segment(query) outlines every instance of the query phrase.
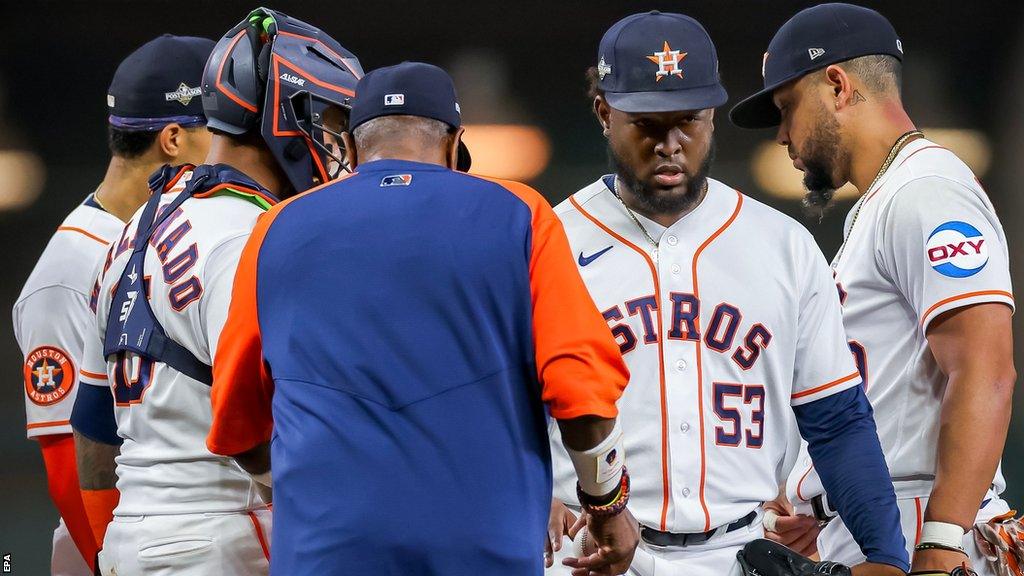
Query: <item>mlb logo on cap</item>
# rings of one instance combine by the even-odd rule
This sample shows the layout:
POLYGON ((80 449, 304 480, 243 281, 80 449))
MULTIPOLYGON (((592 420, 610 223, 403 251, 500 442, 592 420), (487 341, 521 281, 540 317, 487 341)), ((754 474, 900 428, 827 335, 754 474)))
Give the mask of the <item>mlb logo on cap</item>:
POLYGON ((387 94, 384 98, 384 106, 397 106, 404 105, 404 94, 387 94))

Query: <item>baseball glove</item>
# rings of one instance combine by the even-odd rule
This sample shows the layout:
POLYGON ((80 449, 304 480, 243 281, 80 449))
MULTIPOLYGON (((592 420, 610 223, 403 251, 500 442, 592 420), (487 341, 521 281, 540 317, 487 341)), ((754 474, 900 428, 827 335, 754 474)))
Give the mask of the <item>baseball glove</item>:
POLYGON ((852 576, 850 568, 842 564, 831 562, 815 562, 781 544, 765 539, 759 539, 747 543, 737 554, 737 558, 746 576, 812 576, 817 575, 852 576))
POLYGON ((1021 576, 1024 572, 1024 524, 1021 519, 1014 518, 1016 512, 1012 510, 1006 514, 993 518, 985 523, 975 525, 974 530, 975 543, 999 576, 1021 576))

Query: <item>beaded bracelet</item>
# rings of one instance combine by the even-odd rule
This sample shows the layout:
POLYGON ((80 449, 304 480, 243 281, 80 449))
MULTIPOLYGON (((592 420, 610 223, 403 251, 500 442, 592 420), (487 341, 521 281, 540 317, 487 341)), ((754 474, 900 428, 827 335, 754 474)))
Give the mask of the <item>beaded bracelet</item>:
POLYGON ((941 550, 961 553, 962 554, 967 555, 966 551, 962 548, 958 548, 941 544, 926 542, 915 545, 915 551, 935 549, 933 550, 941 550))
POLYGON ((611 500, 603 503, 598 503, 594 497, 584 492, 577 482, 577 495, 582 506, 589 514, 599 517, 607 517, 616 515, 622 512, 626 507, 629 497, 630 485, 630 481, 628 473, 625 467, 623 467, 619 488, 611 500))

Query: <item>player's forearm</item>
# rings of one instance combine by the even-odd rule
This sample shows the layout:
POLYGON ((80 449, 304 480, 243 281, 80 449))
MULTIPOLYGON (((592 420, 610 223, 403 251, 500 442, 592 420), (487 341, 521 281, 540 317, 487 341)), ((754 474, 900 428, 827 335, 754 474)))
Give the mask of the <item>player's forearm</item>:
POLYGON ((909 567, 895 494, 878 438, 871 407, 860 386, 796 407, 797 422, 802 436, 808 441, 808 449, 828 494, 829 502, 834 505, 869 562, 894 566, 905 572, 909 567))
POLYGON ((621 490, 620 481, 629 481, 623 475, 625 455, 622 443, 622 432, 615 419, 610 419, 594 416, 585 416, 572 419, 558 421, 563 441, 577 474, 579 485, 583 492, 602 501, 614 499, 621 490))
POLYGON ((956 524, 967 530, 973 525, 980 505, 993 480, 1006 439, 1010 418, 1013 388, 1016 376, 1012 364, 1001 368, 981 365, 950 374, 941 413, 935 482, 925 514, 925 520, 956 524))
POLYGON ((116 488, 115 458, 119 453, 121 447, 94 441, 75 430, 74 437, 79 485, 82 490, 104 490, 116 488))
POLYGON ((603 418, 595 416, 585 416, 567 420, 557 420, 564 444, 569 448, 579 451, 586 451, 600 444, 611 433, 616 419, 603 418))

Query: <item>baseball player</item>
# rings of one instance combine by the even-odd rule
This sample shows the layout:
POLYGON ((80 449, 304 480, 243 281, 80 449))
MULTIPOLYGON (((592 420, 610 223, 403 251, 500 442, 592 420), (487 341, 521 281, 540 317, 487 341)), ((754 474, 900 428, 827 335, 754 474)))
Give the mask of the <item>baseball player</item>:
POLYGON ((464 175, 468 155, 461 143, 461 117, 451 77, 434 65, 408 62, 370 72, 357 84, 345 149, 353 175, 275 206, 258 224, 242 254, 228 317, 215 359, 214 419, 208 442, 212 452, 229 455, 263 453, 260 475, 270 476, 266 454, 270 450, 275 501, 274 574, 470 576, 498 574, 537 575, 543 570, 539 550, 550 505, 551 483, 545 404, 562 429, 599 551, 579 562, 597 574, 621 573, 629 565, 638 537, 635 523, 625 510, 630 488, 615 404, 628 378, 622 358, 576 271, 562 227, 542 195, 523 184, 464 175))
POLYGON ((361 74, 357 59, 319 29, 275 11, 258 9, 227 33, 214 48, 201 79, 203 105, 213 137, 205 165, 165 166, 149 180, 153 194, 111 246, 100 274, 96 312, 97 336, 87 339, 82 369, 83 391, 74 413, 74 426, 95 437, 115 433, 123 440, 116 469, 121 496, 97 560, 102 574, 123 576, 153 574, 198 575, 267 574, 271 516, 251 477, 229 459, 210 454, 204 443, 210 424, 211 357, 226 315, 238 255, 257 217, 279 198, 329 179, 330 160, 337 155, 325 134, 339 132, 341 123, 323 124, 343 117, 344 102, 361 74), (101 418, 114 408, 116 425, 101 418), (81 402, 87 391, 96 399, 89 406, 81 402))
MULTIPOLYGON (((707 175, 711 165, 715 108, 728 99, 719 79, 716 51, 701 24, 684 15, 654 12, 626 17, 605 32, 591 76, 594 110, 606 136, 615 173, 598 179, 557 206, 584 281, 618 342, 632 376, 619 405, 633 485, 630 509, 641 525, 641 541, 629 574, 648 575, 724 576, 742 574, 735 555, 742 545, 762 535, 762 503, 775 499, 798 451, 798 430, 821 463, 823 482, 834 489, 867 561, 857 568, 858 574, 901 574, 909 567, 891 485, 868 404, 843 331, 837 295, 828 266, 809 233, 791 219, 707 175)), ((564 448, 555 441, 555 498, 576 507, 564 448)), ((570 525, 571 519, 556 502, 554 526, 570 525)), ((561 529, 551 535, 560 544, 561 529)))
POLYGON ((76 452, 69 419, 80 388, 77 384, 89 315, 89 302, 96 266, 133 212, 145 201, 147 175, 165 163, 195 161, 204 157, 210 144, 198 92, 203 66, 214 44, 212 40, 164 35, 140 47, 118 66, 108 91, 108 143, 112 156, 102 183, 60 224, 29 277, 12 311, 15 335, 25 359, 23 367, 28 436, 39 441, 45 463, 50 495, 62 518, 54 534, 51 570, 53 575, 91 575, 96 551, 117 498, 114 481, 89 464, 89 450, 78 452, 84 466, 76 470, 76 452))
MULTIPOLYGON (((998 466, 1007 431, 1014 380, 1010 318, 1013 308, 1006 239, 989 199, 971 170, 950 151, 926 139, 906 113, 900 97, 903 45, 889 21, 875 11, 847 4, 825 4, 799 12, 777 31, 763 59, 764 89, 737 105, 730 114, 735 124, 750 128, 778 126, 776 142, 787 147, 796 167, 802 170, 812 204, 826 206, 834 189, 850 181, 862 194, 845 221, 844 242, 832 262, 847 332, 878 422, 878 429, 899 502, 903 530, 915 571, 946 573, 968 561, 979 574, 994 573, 977 548, 971 527, 1008 511, 999 495, 1005 485, 998 466)), ((798 507, 826 521, 835 514, 836 492, 822 480, 821 464, 812 450, 790 477, 788 495, 798 507)), ((851 519, 840 509, 816 539, 822 558, 851 564, 861 557, 850 537, 851 519)))

